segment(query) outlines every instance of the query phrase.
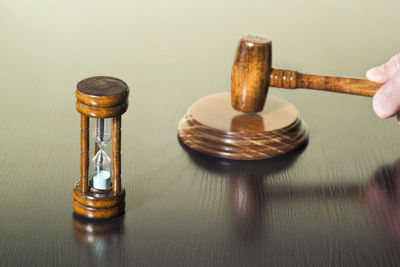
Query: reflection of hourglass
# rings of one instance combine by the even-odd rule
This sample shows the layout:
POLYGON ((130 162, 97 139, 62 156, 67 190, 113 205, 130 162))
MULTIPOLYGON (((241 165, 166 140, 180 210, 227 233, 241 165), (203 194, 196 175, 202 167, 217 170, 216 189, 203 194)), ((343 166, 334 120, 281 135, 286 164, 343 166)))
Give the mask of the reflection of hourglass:
POLYGON ((112 119, 110 118, 102 119, 104 118, 98 118, 94 132, 94 137, 96 141, 96 149, 98 146, 98 150, 92 160, 94 168, 92 179, 92 186, 97 189, 104 190, 110 188, 111 182, 111 170, 110 166, 111 161, 109 157, 106 153, 104 149, 107 144, 110 140, 112 135, 112 119))
POLYGON ((79 266, 121 266, 122 264, 120 254, 121 251, 124 237, 124 217, 119 217, 108 221, 100 220, 88 220, 80 216, 74 215, 73 218, 73 231, 76 243, 75 243, 78 247, 80 252, 77 256, 79 266))

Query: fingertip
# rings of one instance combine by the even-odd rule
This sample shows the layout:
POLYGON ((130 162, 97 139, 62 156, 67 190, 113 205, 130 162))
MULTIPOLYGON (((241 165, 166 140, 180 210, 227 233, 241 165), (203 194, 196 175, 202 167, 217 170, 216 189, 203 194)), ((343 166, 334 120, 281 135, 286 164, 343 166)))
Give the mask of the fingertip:
POLYGON ((373 72, 375 72, 375 68, 373 68, 369 69, 366 73, 366 78, 369 80, 373 81, 375 77, 375 73, 373 72))
POLYGON ((385 82, 387 78, 384 71, 383 70, 381 66, 370 69, 366 73, 366 78, 371 81, 379 83, 383 83, 385 82))

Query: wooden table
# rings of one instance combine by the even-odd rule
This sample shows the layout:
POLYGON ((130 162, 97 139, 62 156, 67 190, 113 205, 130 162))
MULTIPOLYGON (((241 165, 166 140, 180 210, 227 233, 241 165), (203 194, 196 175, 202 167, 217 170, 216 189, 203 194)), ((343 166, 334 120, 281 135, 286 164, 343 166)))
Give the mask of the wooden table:
POLYGON ((186 1, 156 1, 131 3, 102 1, 91 2, 7 1, 0 4, 0 266, 303 266, 400 266, 399 165, 395 163, 400 157, 400 128, 394 119, 380 120, 372 111, 370 98, 303 90, 287 91, 271 88, 270 93, 286 99, 296 106, 310 131, 309 143, 303 150, 279 159, 254 162, 239 162, 219 160, 199 155, 178 142, 176 129, 178 122, 192 103, 202 96, 230 90, 230 74, 236 43, 242 32, 266 33, 273 41, 273 65, 311 73, 362 77, 367 69, 383 62, 400 50, 400 35, 396 33, 400 24, 400 1, 282 1, 205 1, 196 4, 186 1), (76 82, 94 75, 111 75, 125 80, 131 88, 129 109, 122 119, 122 183, 126 190, 126 215, 106 224, 93 225, 74 218, 72 211, 73 184, 79 179, 79 141, 80 127, 79 114, 74 108, 76 82))

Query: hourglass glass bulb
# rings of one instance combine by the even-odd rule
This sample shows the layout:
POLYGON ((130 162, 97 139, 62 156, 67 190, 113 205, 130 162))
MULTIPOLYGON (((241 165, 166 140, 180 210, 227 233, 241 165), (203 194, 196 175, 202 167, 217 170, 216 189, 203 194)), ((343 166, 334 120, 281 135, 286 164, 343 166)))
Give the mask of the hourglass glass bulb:
POLYGON ((96 122, 96 128, 95 126, 94 136, 99 149, 93 159, 94 170, 92 178, 92 184, 94 188, 102 190, 106 190, 110 187, 111 177, 111 170, 110 165, 111 161, 110 159, 104 150, 105 146, 112 137, 112 118, 98 118, 96 122))
POLYGON ((111 161, 107 154, 106 154, 101 148, 94 157, 93 159, 94 167, 93 180, 92 178, 94 188, 104 190, 109 188, 111 180, 111 170, 110 165, 111 161))
POLYGON ((104 148, 105 144, 111 139, 112 133, 112 119, 110 118, 98 118, 96 124, 95 132, 94 135, 97 143, 101 149, 104 148))

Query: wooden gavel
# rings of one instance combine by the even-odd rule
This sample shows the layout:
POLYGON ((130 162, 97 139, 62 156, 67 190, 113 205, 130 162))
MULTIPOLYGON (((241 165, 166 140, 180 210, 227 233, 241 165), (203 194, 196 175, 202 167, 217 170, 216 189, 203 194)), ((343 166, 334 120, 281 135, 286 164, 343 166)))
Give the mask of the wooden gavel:
POLYGON ((263 110, 264 105, 267 95, 269 86, 288 89, 305 88, 329 91, 366 96, 373 96, 382 84, 372 82, 365 79, 336 77, 306 74, 290 70, 273 69, 271 66, 271 52, 272 42, 266 37, 261 35, 245 34, 239 41, 232 70, 231 99, 232 107, 239 111, 253 113, 263 110))

